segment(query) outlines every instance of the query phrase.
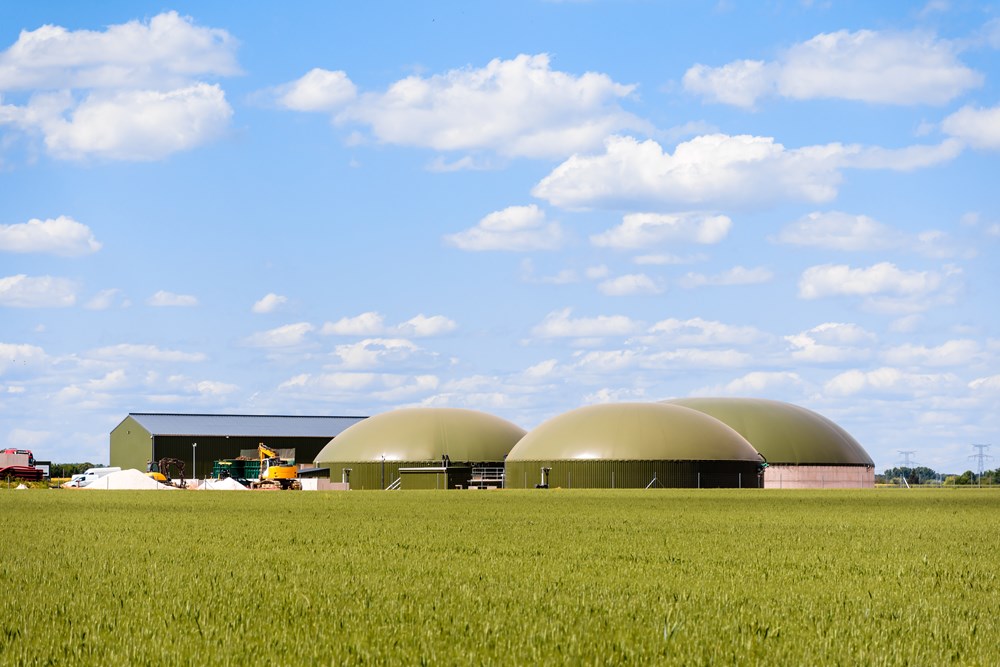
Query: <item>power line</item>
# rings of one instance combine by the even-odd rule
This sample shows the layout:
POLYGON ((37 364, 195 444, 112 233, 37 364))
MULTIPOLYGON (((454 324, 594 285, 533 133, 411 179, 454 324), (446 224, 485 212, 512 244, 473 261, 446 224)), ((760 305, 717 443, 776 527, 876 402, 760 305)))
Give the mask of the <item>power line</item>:
POLYGON ((915 454, 915 450, 898 450, 898 453, 903 456, 903 461, 902 466, 908 468, 912 468, 914 463, 910 458, 915 454))

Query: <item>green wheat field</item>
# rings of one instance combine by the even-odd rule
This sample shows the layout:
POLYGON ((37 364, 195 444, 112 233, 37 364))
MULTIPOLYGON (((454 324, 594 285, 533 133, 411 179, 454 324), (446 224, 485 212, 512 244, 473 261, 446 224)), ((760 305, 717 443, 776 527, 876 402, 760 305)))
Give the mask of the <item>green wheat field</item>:
POLYGON ((413 492, 161 492, 36 490, 0 492, 4 521, 0 571, 7 590, 0 611, 0 665, 396 664, 459 665, 609 664, 748 665, 995 665, 1000 659, 1000 492, 986 490, 751 491, 729 490, 413 492))

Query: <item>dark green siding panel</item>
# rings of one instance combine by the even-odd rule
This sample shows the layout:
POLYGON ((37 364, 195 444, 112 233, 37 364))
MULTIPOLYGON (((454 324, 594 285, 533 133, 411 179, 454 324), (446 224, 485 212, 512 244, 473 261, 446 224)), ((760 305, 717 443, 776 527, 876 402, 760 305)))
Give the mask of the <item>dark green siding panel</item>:
POLYGON ((510 488, 533 488, 541 482, 541 467, 551 468, 548 477, 549 488, 644 488, 652 484, 652 488, 758 488, 760 484, 757 463, 742 461, 630 461, 574 460, 570 461, 508 461, 505 467, 505 487, 510 488))
POLYGON ((133 468, 142 471, 146 471, 146 464, 151 454, 151 434, 132 417, 128 417, 110 433, 110 456, 109 465, 121 467, 123 469, 133 468))

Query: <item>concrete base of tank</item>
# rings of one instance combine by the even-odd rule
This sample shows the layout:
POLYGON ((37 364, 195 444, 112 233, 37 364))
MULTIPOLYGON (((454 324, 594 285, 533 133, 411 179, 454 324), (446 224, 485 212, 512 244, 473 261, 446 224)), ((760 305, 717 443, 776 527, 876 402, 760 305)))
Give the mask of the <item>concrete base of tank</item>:
POLYGON ((798 465, 772 465, 765 469, 764 478, 764 488, 770 489, 777 488, 795 489, 800 488, 874 488, 874 480, 875 472, 873 467, 859 466, 820 466, 798 465))

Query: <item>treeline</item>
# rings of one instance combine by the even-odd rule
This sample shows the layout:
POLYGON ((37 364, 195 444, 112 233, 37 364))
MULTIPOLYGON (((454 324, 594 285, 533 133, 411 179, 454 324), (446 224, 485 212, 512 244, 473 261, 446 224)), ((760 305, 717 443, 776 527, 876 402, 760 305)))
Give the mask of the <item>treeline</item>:
POLYGON ((984 472, 981 481, 975 472, 968 470, 959 475, 945 475, 937 472, 927 467, 896 467, 886 470, 876 481, 880 483, 900 483, 903 479, 911 486, 916 485, 937 483, 947 485, 1000 485, 1000 468, 984 472))
POLYGON ((81 463, 58 463, 50 464, 49 475, 52 478, 67 478, 77 474, 81 474, 90 468, 99 467, 105 467, 104 464, 97 464, 89 462, 81 463))

